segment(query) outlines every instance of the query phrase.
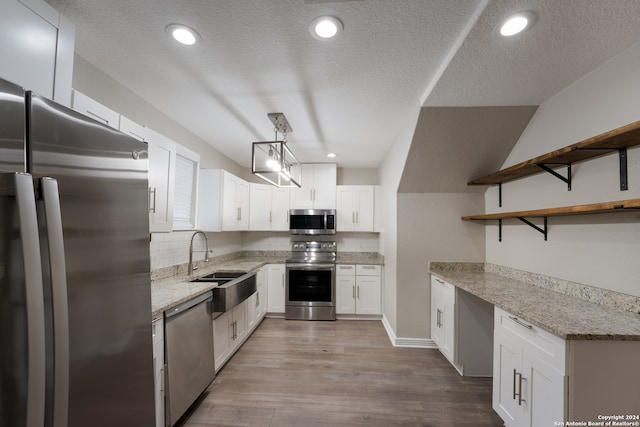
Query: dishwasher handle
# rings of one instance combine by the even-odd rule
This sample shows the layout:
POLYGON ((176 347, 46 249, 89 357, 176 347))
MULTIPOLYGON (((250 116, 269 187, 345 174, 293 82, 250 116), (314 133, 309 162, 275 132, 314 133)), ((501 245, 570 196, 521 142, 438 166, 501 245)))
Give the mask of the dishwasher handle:
MULTIPOLYGON (((189 300, 175 307, 165 311, 165 317, 168 319, 179 314, 189 310, 193 308, 203 302, 211 303, 213 299, 213 295, 211 291, 209 291, 199 296, 189 300)), ((210 303, 208 309, 211 313, 211 305, 210 303)))

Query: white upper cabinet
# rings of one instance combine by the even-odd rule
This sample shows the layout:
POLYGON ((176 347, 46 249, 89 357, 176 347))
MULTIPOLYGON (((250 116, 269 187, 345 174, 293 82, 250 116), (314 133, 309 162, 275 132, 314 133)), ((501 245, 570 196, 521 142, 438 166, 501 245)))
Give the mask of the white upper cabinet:
POLYGON ((337 189, 337 231, 351 231, 374 232, 375 202, 375 193, 374 186, 361 185, 347 186, 339 185, 337 189))
POLYGON ((0 78, 10 81, 66 106, 71 106, 71 90, 73 67, 75 36, 75 26, 43 0, 0 0, 0 59, 0 78))
MULTIPOLYGON (((74 89, 73 92, 72 108, 77 111, 97 121, 116 129, 120 129, 120 114, 112 110, 89 97, 74 89)), ((126 124, 131 126, 133 122, 126 124)))
POLYGON ((168 232, 172 231, 173 225, 173 203, 175 179, 176 143, 151 129, 147 129, 148 134, 149 164, 149 204, 150 232, 168 232))
POLYGON ((223 170, 215 169, 202 169, 200 173, 200 183, 198 193, 198 228, 205 231, 229 231, 248 230, 249 224, 249 183, 223 170))
POLYGON ((337 169, 335 164, 302 164, 302 184, 301 188, 295 188, 291 189, 291 209, 336 209, 336 197, 337 169))
POLYGON ((287 188, 280 188, 269 185, 250 183, 250 199, 249 230, 256 231, 286 231, 289 229, 288 222, 290 190, 287 188))

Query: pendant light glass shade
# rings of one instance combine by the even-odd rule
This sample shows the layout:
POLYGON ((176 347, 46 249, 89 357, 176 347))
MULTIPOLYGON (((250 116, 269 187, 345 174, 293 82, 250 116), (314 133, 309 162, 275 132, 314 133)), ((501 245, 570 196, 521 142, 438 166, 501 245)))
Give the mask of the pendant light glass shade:
POLYGON ((266 142, 254 142, 252 148, 252 173, 264 180, 278 187, 288 187, 301 188, 301 165, 287 146, 285 141, 268 141, 266 142))

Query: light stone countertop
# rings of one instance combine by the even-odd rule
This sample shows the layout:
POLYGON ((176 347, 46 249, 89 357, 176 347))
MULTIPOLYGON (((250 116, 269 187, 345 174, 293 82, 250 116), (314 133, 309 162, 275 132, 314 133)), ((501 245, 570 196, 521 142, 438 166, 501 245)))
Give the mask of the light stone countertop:
MULTIPOLYGON (((217 282, 190 282, 195 278, 204 276, 217 272, 249 272, 255 270, 267 264, 283 264, 290 254, 284 252, 283 254, 259 256, 245 256, 220 262, 212 261, 206 263, 199 261, 194 263, 199 267, 191 277, 187 275, 184 268, 176 268, 174 273, 168 277, 155 279, 151 281, 152 305, 152 314, 153 320, 161 317, 164 311, 169 309, 211 290, 217 286, 217 282)), ((381 265, 384 259, 380 254, 367 253, 345 253, 344 255, 338 254, 337 264, 368 264, 381 265)))
POLYGON ((566 340, 640 340, 640 315, 635 313, 605 306, 551 290, 543 288, 479 269, 470 271, 431 267, 430 273, 461 289, 503 309, 528 322, 566 340))

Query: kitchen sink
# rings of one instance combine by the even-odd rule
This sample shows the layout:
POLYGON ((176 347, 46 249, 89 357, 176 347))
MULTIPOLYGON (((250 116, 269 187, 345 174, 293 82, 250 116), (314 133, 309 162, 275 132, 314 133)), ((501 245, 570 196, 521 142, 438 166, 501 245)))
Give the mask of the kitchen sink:
POLYGON ((218 282, 220 285, 228 282, 245 274, 247 274, 243 272, 217 272, 207 275, 191 280, 191 282, 218 282))

